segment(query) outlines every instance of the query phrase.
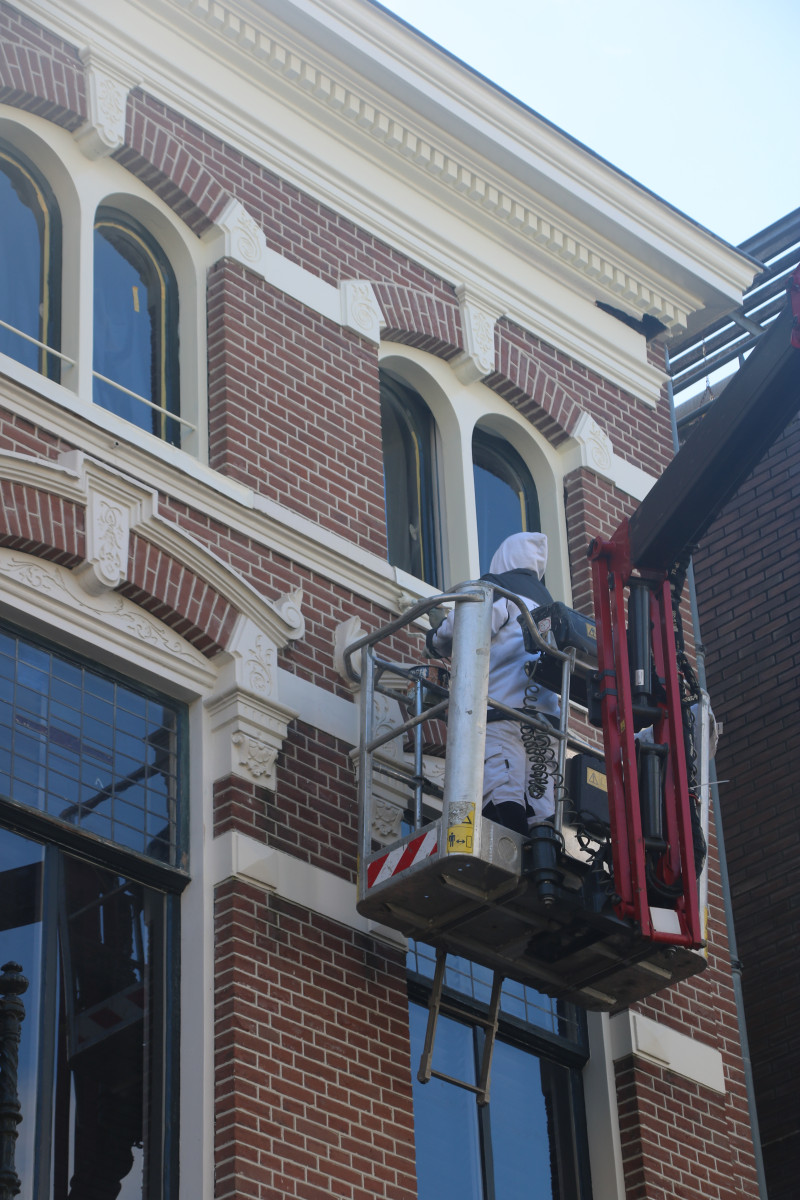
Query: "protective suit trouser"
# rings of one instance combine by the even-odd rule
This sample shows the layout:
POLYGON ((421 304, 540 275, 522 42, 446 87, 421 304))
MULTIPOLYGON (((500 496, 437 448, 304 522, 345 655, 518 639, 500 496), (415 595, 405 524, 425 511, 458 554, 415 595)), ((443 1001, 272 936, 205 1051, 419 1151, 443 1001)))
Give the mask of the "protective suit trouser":
POLYGON ((543 820, 554 813, 554 781, 550 774, 544 794, 541 798, 531 797, 528 792, 529 764, 518 725, 511 721, 487 723, 483 794, 483 804, 514 802, 527 809, 530 820, 543 820))

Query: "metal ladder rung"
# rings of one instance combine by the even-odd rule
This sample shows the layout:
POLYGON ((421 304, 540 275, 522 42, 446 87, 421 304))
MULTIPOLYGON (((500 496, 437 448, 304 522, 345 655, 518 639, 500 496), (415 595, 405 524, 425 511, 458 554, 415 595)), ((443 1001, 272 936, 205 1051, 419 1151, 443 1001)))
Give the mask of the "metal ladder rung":
MULTIPOLYGON (((439 1010, 446 1013, 451 1013, 462 1018, 464 1014, 463 1006, 450 1002, 444 998, 440 998, 439 1010)), ((487 1028, 492 1027, 495 1022, 491 1016, 485 1016, 475 1013, 470 1013, 470 1023, 483 1026, 487 1028)))
POLYGON ((429 1003, 429 1009, 424 1044, 417 1078, 421 1084, 427 1083, 433 1077, 455 1085, 475 1094, 478 1105, 483 1106, 488 1104, 493 1050, 498 1026, 501 992, 504 977, 500 972, 494 971, 488 1016, 473 1015, 470 1023, 483 1026, 487 1031, 481 1059, 480 1077, 477 1085, 433 1069, 432 1060, 437 1021, 440 1011, 450 1012, 463 1017, 463 1009, 443 998, 442 993, 447 953, 445 949, 437 948, 435 973, 429 1003))

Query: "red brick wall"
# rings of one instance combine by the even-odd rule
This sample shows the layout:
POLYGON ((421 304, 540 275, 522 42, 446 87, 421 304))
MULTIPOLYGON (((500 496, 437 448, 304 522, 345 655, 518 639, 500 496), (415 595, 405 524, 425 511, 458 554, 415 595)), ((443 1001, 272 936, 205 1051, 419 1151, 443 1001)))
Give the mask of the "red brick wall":
POLYGON ((209 412, 211 465, 330 529, 384 557, 386 552, 377 356, 375 346, 301 306, 234 262, 223 261, 212 270, 209 282, 209 412))
POLYGON ((60 497, 0 478, 0 546, 48 559, 69 567, 77 565, 85 556, 84 509, 60 497))
POLYGON ((219 781, 214 786, 214 836, 233 828, 295 857, 355 883, 356 873, 358 817, 355 792, 355 774, 350 755, 351 747, 326 733, 298 720, 292 724, 277 761, 277 786, 275 792, 234 777, 219 781))
POLYGON ((719 516, 694 558, 709 689, 717 717, 725 723, 716 761, 735 919, 760 1129, 770 1200, 795 1200, 800 1149, 800 973, 797 968, 797 947, 800 930, 800 878, 796 869, 800 835, 796 818, 796 766, 800 753, 800 726, 797 716, 800 693, 800 541, 797 522, 800 470, 800 420, 795 419, 719 516))
POLYGON ((217 888, 215 914, 217 973, 215 993, 215 1102, 216 1200, 283 1200, 290 1197, 317 1200, 415 1200, 417 1194, 414 1165, 413 1113, 404 958, 401 954, 246 883, 232 879, 217 888))
POLYGON ((625 1200, 744 1200, 759 1195, 751 1163, 741 1154, 747 1151, 747 1128, 732 1126, 730 1105, 724 1096, 632 1055, 615 1065, 626 1193, 625 1200))
POLYGON ((72 130, 80 124, 86 111, 84 72, 76 49, 37 25, 18 10, 5 3, 0 3, 0 102, 22 108, 72 130))

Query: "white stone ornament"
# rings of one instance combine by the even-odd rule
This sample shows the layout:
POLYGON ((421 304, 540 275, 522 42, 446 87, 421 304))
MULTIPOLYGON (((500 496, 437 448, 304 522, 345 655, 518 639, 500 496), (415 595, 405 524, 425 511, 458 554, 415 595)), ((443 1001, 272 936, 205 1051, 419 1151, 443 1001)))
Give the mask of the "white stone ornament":
POLYGON ((301 586, 289 593, 285 593, 278 597, 272 604, 273 609, 289 627, 288 635, 289 639, 295 641, 301 639, 305 633, 305 620, 302 611, 302 606, 304 594, 301 586))
POLYGON ((93 471, 88 463, 85 477, 87 490, 86 513, 86 559, 73 573, 87 593, 95 596, 117 588, 127 577, 130 536, 131 530, 152 512, 155 499, 141 488, 134 490, 120 477, 93 471))
POLYGON ((364 337, 376 343, 380 341, 381 330, 386 323, 371 282, 360 280, 346 280, 339 285, 342 305, 342 324, 364 337))
POLYGON ((371 830, 374 839, 381 843, 387 844, 397 840, 400 836, 403 816, 403 805, 378 798, 374 802, 371 830))
POLYGON ((266 278, 268 273, 269 257, 266 236, 257 222, 240 201, 231 199, 216 222, 217 226, 224 236, 224 255, 235 260, 245 267, 266 278))
POLYGON ((88 120, 76 131, 75 138, 83 153, 92 160, 107 156, 123 146, 125 141, 127 102, 129 93, 137 81, 118 66, 101 58, 89 48, 81 52, 81 58, 84 64, 88 112, 88 120))
POLYGON ((232 774, 273 790, 276 785, 276 761, 291 722, 297 714, 277 700, 277 646, 263 629, 248 617, 239 616, 226 650, 214 660, 220 664, 217 689, 205 701, 210 723, 213 779, 217 780, 232 774))
POLYGON ((459 285, 456 289, 460 312, 464 350, 453 362, 454 370, 463 383, 470 383, 479 380, 495 371, 495 327, 499 313, 492 311, 488 304, 477 300, 468 290, 465 285, 459 285))
POLYGON ((275 766, 278 752, 276 748, 256 737, 237 731, 232 736, 232 743, 238 750, 238 763, 255 781, 274 787, 275 779, 275 766))
MULTIPOLYGON (((359 616, 353 616, 337 625, 334 631, 333 662, 334 668, 339 676, 350 688, 357 689, 360 685, 354 681, 347 671, 344 659, 344 652, 350 644, 360 639, 365 633, 359 616)), ((361 650, 352 659, 354 669, 360 674, 361 670, 361 650)))
POLYGON ((571 435, 581 448, 581 464, 604 478, 612 479, 615 457, 613 445, 607 433, 589 413, 583 412, 576 423, 571 435))

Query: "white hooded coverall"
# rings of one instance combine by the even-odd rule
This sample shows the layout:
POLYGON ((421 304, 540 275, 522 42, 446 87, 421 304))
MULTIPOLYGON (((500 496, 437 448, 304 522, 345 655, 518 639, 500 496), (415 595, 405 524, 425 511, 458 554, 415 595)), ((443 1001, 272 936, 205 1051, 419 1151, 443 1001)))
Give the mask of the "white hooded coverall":
MULTIPOLYGON (((550 817, 554 810, 554 786, 551 774, 543 797, 532 797, 528 790, 529 765, 518 723, 510 720, 487 723, 483 795, 483 805, 513 802, 527 808, 529 823, 550 817)), ((528 680, 524 668, 525 662, 539 657, 525 651, 518 606, 503 597, 494 602, 492 613, 492 633, 488 689, 490 698, 516 709, 522 709, 528 680)), ((546 568, 548 544, 543 533, 519 533, 510 536, 500 545, 490 564, 490 573, 498 575, 518 569, 534 570, 540 581, 546 568)), ((449 655, 452 646, 453 616, 451 612, 432 637, 433 648, 442 655, 449 655)), ((544 688, 540 688, 533 704, 537 711, 557 716, 560 710, 559 697, 544 688)), ((520 596, 530 609, 538 607, 538 603, 520 596)))

